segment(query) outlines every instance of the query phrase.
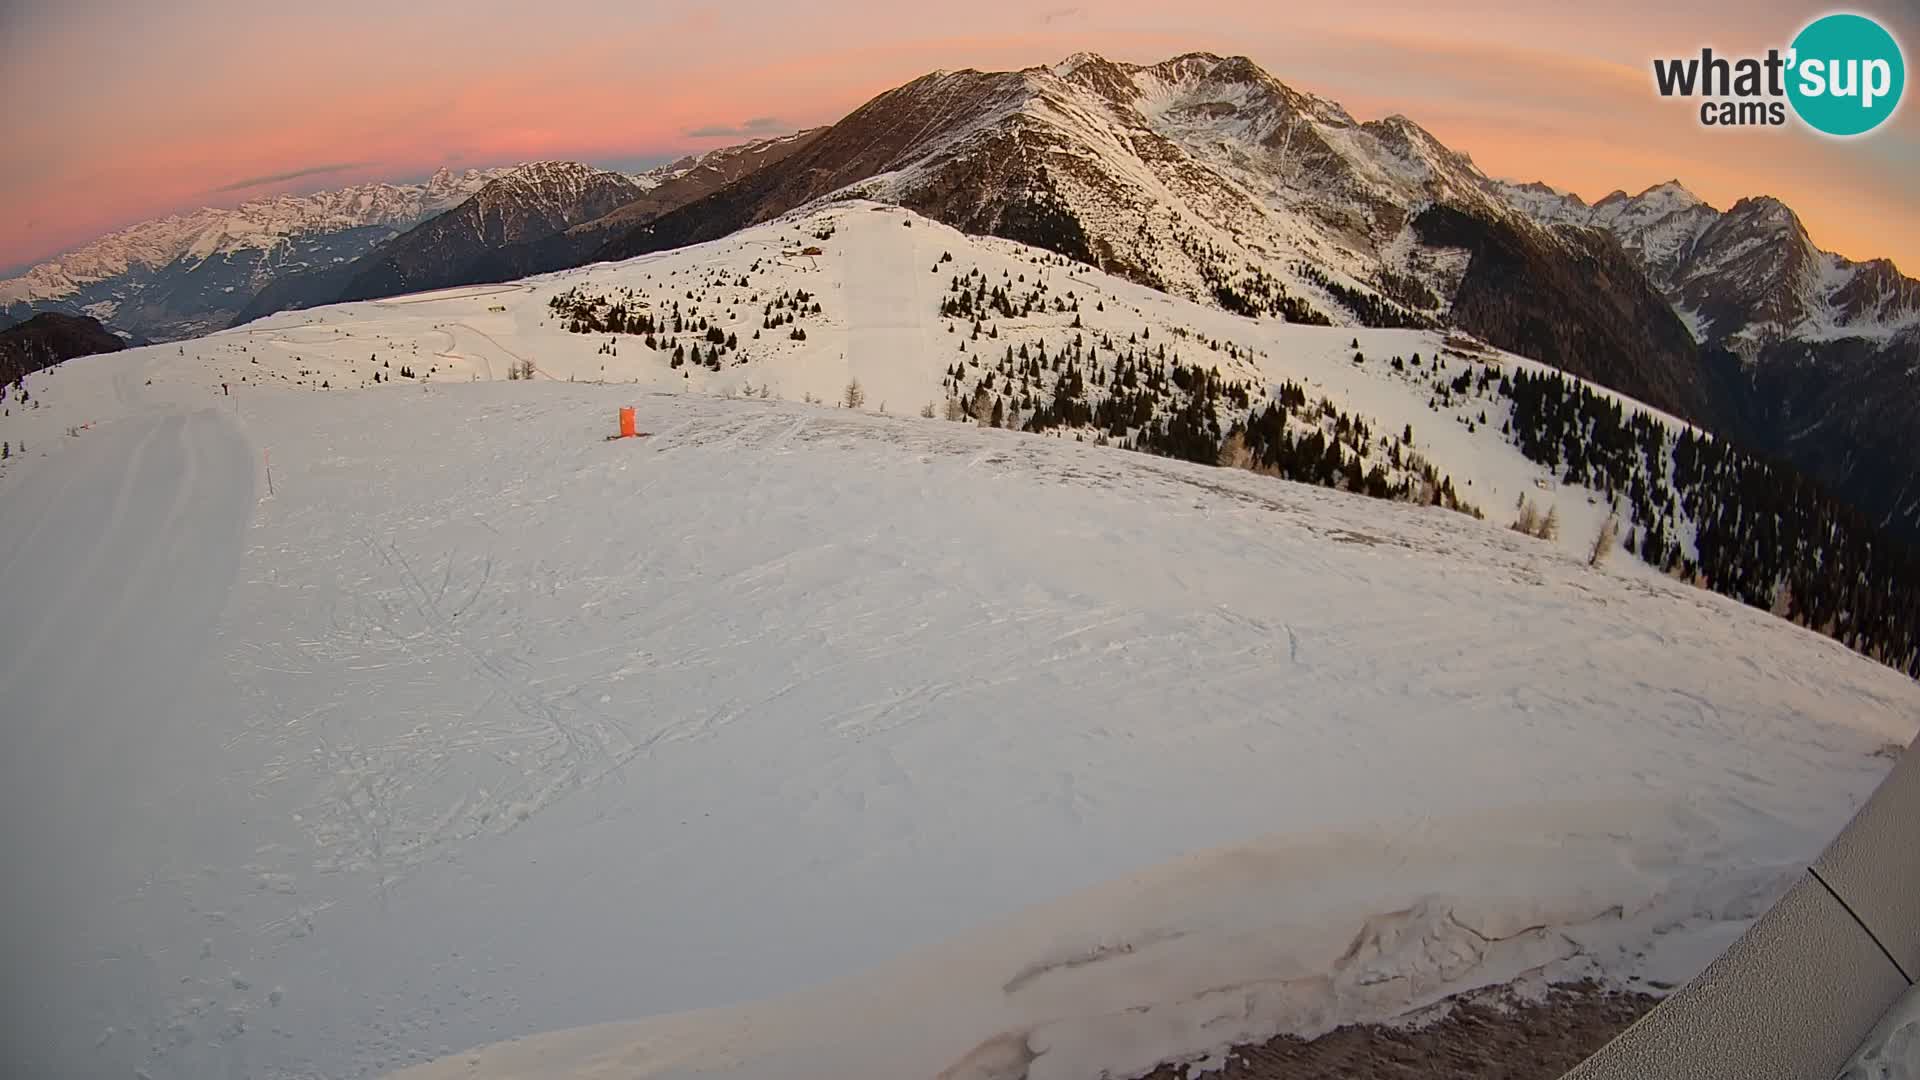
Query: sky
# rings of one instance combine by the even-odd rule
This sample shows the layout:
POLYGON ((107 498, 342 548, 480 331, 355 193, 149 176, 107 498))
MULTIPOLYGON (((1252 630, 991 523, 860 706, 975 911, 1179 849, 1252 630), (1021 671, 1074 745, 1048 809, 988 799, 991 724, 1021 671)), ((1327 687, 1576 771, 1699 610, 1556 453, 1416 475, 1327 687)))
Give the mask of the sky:
MULTIPOLYGON (((1715 51, 1743 56, 1786 45, 1800 25, 1832 8, 1774 0, 1615 0, 1607 5, 1415 0, 1154 0, 970 0, 967 4, 738 0, 723 4, 593 0, 543 6, 496 0, 277 0, 0 0, 0 84, 9 153, 0 158, 0 269, 34 262, 127 223, 180 210, 379 179, 414 180, 443 165, 454 169, 558 157, 630 168, 760 135, 832 122, 878 93, 937 68, 1007 69, 1059 60, 1078 50, 1144 63, 1195 50, 1247 55, 1284 83, 1337 100, 1361 120, 1402 112, 1497 178, 1544 181, 1588 199, 1676 179, 1719 208, 1747 195, 1774 194, 1796 209, 1818 245, 1855 258, 1890 256, 1909 274, 1920 274, 1920 108, 1910 102, 1870 137, 1837 141, 1797 128, 1703 130, 1692 106, 1654 93, 1650 60, 1715 51)), ((1878 18, 1920 60, 1920 0, 1861 0, 1848 8, 1878 18)))

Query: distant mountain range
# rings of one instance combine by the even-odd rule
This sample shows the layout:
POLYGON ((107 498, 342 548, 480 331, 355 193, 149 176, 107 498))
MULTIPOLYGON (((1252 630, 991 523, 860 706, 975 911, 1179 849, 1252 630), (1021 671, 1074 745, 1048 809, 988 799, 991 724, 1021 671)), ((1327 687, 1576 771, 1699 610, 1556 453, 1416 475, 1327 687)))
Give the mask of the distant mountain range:
POLYGON ((278 310, 346 300, 374 298, 484 280, 501 280, 486 269, 506 250, 558 233, 584 220, 625 206, 643 193, 644 184, 622 174, 571 162, 535 162, 507 170, 489 181, 468 199, 375 246, 356 259, 281 277, 257 294, 235 317, 241 323, 278 310))
POLYGON ((1504 186, 1507 196, 1537 219, 1563 230, 1593 229, 1617 239, 1684 320, 1699 343, 1711 385, 1714 426, 1756 450, 1792 462, 1826 487, 1910 538, 1920 538, 1920 454, 1909 435, 1920 415, 1920 284, 1883 258, 1859 263, 1816 248, 1793 210, 1769 196, 1743 199, 1724 212, 1710 207, 1674 180, 1632 197, 1617 191, 1590 206, 1542 185, 1504 186))
POLYGON ((90 315, 133 336, 165 341, 222 329, 261 288, 289 274, 351 262, 379 243, 472 196, 502 170, 473 170, 458 175, 442 169, 422 184, 373 183, 303 196, 283 196, 247 202, 233 209, 208 208, 132 225, 0 283, 0 313, 21 320, 41 310, 90 315))
POLYGON ((641 174, 625 175, 570 162, 536 162, 502 172, 464 202, 372 248, 355 260, 283 276, 262 289, 239 311, 234 321, 241 324, 276 311, 460 285, 503 281, 583 264, 610 238, 712 192, 806 145, 812 131, 728 147, 672 162, 641 174))
POLYGON ((106 255, 65 257, 0 286, 8 310, 48 302, 71 305, 157 338, 293 307, 516 277, 706 241, 818 201, 862 197, 900 204, 965 230, 1033 243, 1161 289, 1255 317, 1361 326, 1453 326, 1618 390, 1800 467, 1884 525, 1920 538, 1920 452, 1906 435, 1920 406, 1920 285, 1884 260, 1857 263, 1815 249, 1790 208, 1763 196, 1718 211, 1674 181, 1632 196, 1617 192, 1591 205, 1542 185, 1498 182, 1405 116, 1359 122, 1335 102, 1288 87, 1245 58, 1196 53, 1142 66, 1082 53, 1057 64, 1009 72, 936 72, 880 95, 830 127, 714 152, 632 177, 555 161, 432 181, 382 214, 334 215, 340 227, 243 245, 210 273, 202 268, 232 244, 172 243, 137 261, 127 229, 106 255))

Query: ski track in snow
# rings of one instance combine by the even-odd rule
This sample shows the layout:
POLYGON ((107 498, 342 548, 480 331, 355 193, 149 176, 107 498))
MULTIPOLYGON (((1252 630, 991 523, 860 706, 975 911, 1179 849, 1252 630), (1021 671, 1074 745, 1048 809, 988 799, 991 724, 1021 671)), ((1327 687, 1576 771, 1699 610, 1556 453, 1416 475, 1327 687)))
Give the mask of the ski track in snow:
POLYGON ((193 750, 211 751, 195 700, 215 677, 206 667, 205 645, 228 596, 252 499, 251 454, 229 419, 212 410, 140 414, 100 428, 8 494, 0 525, 0 711, 6 722, 6 753, 0 756, 0 810, 8 824, 4 853, 11 880, 4 942, 6 1055, 15 1063, 51 1060, 62 1064, 20 1075, 88 1075, 107 1064, 77 1052, 110 1026, 157 1045, 178 1040, 175 990, 153 981, 159 952, 199 948, 208 919, 170 911, 171 937, 149 936, 165 876, 187 872, 234 822, 211 822, 194 775, 209 764, 193 750), (86 1015, 89 1032, 74 1028, 75 1015, 86 1015))
MULTIPOLYGON (((1690 976, 1834 833, 1887 768, 1873 750, 1913 735, 1920 694, 1914 683, 1786 622, 1630 567, 1593 571, 1563 551, 1460 516, 1063 441, 893 415, 545 380, 323 394, 253 390, 207 409, 209 370, 167 348, 73 362, 34 381, 60 418, 98 414, 78 440, 54 436, 0 492, 0 703, 6 864, 24 868, 5 940, 7 1051, 31 1075, 355 1077, 444 1057, 429 1075, 660 1075, 724 1065, 728 1075, 1113 1076, 1246 1039, 1398 1014, 1458 989, 1533 973, 1665 986, 1690 976), (615 408, 630 403, 649 439, 604 442, 615 408), (473 1052, 481 1043, 603 1023, 473 1052)), ((837 245, 897 245, 803 275, 847 332, 792 358, 807 386, 867 382, 869 408, 918 409, 899 357, 943 344, 920 279, 953 237, 865 209, 842 220, 837 245)), ((488 315, 489 293, 394 305, 409 321, 369 332, 464 358, 556 360, 518 311, 488 315)), ((218 336, 285 366, 327 343, 330 325, 218 336)))

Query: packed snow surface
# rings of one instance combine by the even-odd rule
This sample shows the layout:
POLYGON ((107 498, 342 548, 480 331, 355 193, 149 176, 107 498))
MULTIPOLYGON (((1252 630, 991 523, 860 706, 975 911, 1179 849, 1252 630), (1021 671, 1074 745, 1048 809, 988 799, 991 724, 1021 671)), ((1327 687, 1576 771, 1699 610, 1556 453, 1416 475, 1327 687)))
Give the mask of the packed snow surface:
MULTIPOLYGON (((40 403, 0 421, 31 450, 0 478, 0 802, 10 906, 0 937, 7 1070, 25 1075, 339 1077, 426 1064, 423 1076, 1123 1076, 1276 1033, 1398 1015, 1468 986, 1579 974, 1659 989, 1691 976, 1822 847, 1887 770, 1879 748, 1914 736, 1920 687, 1827 639, 1617 560, 1606 568, 1473 518, 1078 443, 902 414, 939 391, 938 250, 907 249, 908 275, 836 267, 833 250, 961 242, 863 209, 804 271, 828 301, 810 339, 698 383, 634 346, 598 386, 599 340, 540 325, 547 298, 583 275, 607 281, 738 255, 723 245, 523 284, 300 313, 199 341, 83 359, 29 379, 40 403), (789 397, 841 384, 855 369, 893 414, 683 392, 779 379, 789 397), (430 382, 338 389, 373 352, 411 360, 415 349, 441 368, 430 382), (560 377, 504 382, 513 356, 535 356, 560 377), (648 438, 606 441, 626 404, 648 438)), ((1278 379, 1296 359, 1388 415, 1398 384, 1340 367, 1348 341, 1286 336, 1242 320, 1278 379)), ((1522 458, 1458 434, 1449 468, 1512 491, 1529 481, 1522 458)), ((1153 297, 1113 288, 1104 306, 1137 323, 1153 297)), ((1013 248, 986 245, 955 258, 1017 258, 1013 248)))

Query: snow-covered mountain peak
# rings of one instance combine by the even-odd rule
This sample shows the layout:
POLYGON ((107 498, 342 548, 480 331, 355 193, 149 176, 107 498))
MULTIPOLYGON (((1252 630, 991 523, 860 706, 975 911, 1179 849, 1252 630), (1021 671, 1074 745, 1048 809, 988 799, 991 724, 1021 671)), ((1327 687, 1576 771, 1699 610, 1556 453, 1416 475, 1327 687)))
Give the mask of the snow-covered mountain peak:
POLYGON ((1208 52, 1192 52, 1133 70, 1150 74, 1155 79, 1171 83, 1215 87, 1253 87, 1291 91, 1244 54, 1224 57, 1208 52))
POLYGON ((1577 199, 1577 197, 1567 192, 1563 192, 1541 181, 1532 181, 1510 185, 1516 190, 1544 196, 1567 197, 1577 199))
POLYGON ((1638 195, 1630 196, 1617 190, 1593 205, 1592 209, 1595 220, 1602 223, 1621 221, 1639 225, 1652 224, 1670 215, 1710 207, 1677 181, 1669 181, 1650 187, 1638 195))
POLYGON ((1232 105, 1234 113, 1250 114, 1255 119, 1266 112, 1274 123, 1296 115, 1324 124, 1353 125, 1356 121, 1337 103, 1294 89, 1269 74, 1244 55, 1223 58, 1210 53, 1189 53, 1166 61, 1126 69, 1144 98, 1142 111, 1152 116, 1183 108, 1206 110, 1222 105, 1232 105))
POLYGON ((531 238, 532 232, 561 229, 609 212, 642 194, 647 188, 621 173, 577 162, 545 160, 516 165, 487 184, 456 210, 466 219, 463 226, 492 239, 488 242, 513 242, 531 238))
MULTIPOLYGON (((1078 53, 1057 65, 1040 69, 1036 74, 1047 76, 1077 86, 1121 107, 1127 107, 1140 96, 1140 90, 1134 83, 1132 68, 1094 53, 1078 53)), ((1046 79, 1040 80, 1044 86, 1046 79)))
POLYGON ((1824 341, 1852 337, 1883 343, 1920 323, 1920 284, 1903 276, 1886 260, 1858 263, 1817 248, 1798 215, 1780 199, 1764 195, 1744 197, 1722 212, 1703 200, 1676 179, 1657 184, 1633 196, 1617 189, 1589 207, 1542 184, 1491 183, 1489 189, 1542 224, 1602 229, 1642 263, 1650 280, 1668 297, 1699 340, 1717 342, 1744 356, 1754 356, 1770 344, 1787 340, 1824 341))
POLYGON ((1087 51, 1075 52, 1065 59, 1052 65, 1050 69, 1057 76, 1063 78, 1071 78, 1079 68, 1093 62, 1106 63, 1105 58, 1096 53, 1087 51))
POLYGON ((619 173, 573 161, 544 160, 526 163, 513 167, 483 187, 476 195, 481 199, 521 198, 528 197, 566 199, 575 197, 593 183, 625 179, 619 173))
POLYGON ((1364 123, 1360 127, 1375 138, 1378 150, 1386 153, 1372 155, 1378 160, 1390 159, 1401 167, 1401 176, 1428 186, 1428 194, 1444 196, 1456 200, 1479 200, 1487 181, 1470 157, 1447 147, 1428 131, 1404 115, 1395 114, 1381 120, 1364 123))
POLYGON ((1545 185, 1495 185, 1512 204, 1543 222, 1601 228, 1614 233, 1629 253, 1643 253, 1656 279, 1685 246, 1715 218, 1716 212, 1677 181, 1666 181, 1633 196, 1617 189, 1588 207, 1574 195, 1558 193, 1545 185))
POLYGON ((1565 224, 1583 226, 1590 225, 1592 210, 1577 194, 1561 191, 1542 182, 1517 183, 1509 181, 1489 181, 1488 187, 1505 201, 1534 220, 1549 226, 1565 224))
POLYGON ((1753 196, 1738 200, 1725 214, 1727 219, 1741 222, 1745 228, 1770 231, 1777 235, 1805 238, 1806 232, 1803 224, 1796 213, 1784 203, 1772 196, 1753 196))
POLYGON ((1653 282, 1664 288, 1670 284, 1678 262, 1686 256, 1700 236, 1720 215, 1675 179, 1649 187, 1636 196, 1617 189, 1588 206, 1575 194, 1560 191, 1543 183, 1485 182, 1486 190, 1543 225, 1595 228, 1612 234, 1626 251, 1641 260, 1653 282))
POLYGON ((500 169, 478 170, 471 169, 457 173, 444 165, 435 170, 423 184, 423 194, 426 201, 436 205, 450 205, 470 195, 491 178, 501 173, 500 169))
MULTIPOLYGON (((246 200, 235 207, 206 207, 131 224, 0 283, 0 309, 35 310, 61 305, 88 313, 110 323, 145 287, 129 276, 184 276, 216 259, 227 265, 200 289, 226 297, 238 292, 243 299, 272 274, 359 254, 379 240, 461 202, 500 174, 503 170, 470 170, 456 174, 442 168, 425 182, 410 184, 366 183, 303 195, 282 194, 246 200)), ((164 320, 121 327, 154 337, 200 332, 225 323, 223 319, 179 323, 164 320)), ((204 295, 190 301, 196 311, 216 309, 223 302, 204 295)))
POLYGON ((1701 200, 1677 179, 1672 179, 1649 187, 1634 198, 1644 203, 1655 202, 1678 209, 1682 209, 1703 204, 1701 200))

